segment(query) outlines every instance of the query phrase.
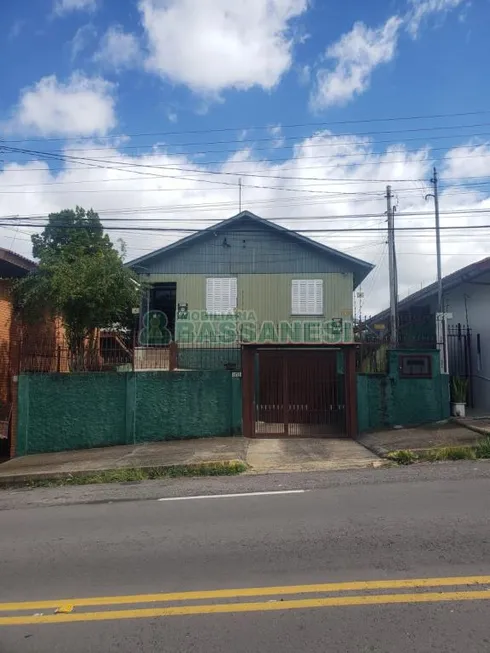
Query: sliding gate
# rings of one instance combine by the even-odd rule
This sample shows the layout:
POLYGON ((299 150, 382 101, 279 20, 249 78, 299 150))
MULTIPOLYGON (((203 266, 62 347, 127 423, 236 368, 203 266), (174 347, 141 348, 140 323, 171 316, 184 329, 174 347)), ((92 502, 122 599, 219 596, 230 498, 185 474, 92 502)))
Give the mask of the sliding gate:
POLYGON ((253 433, 254 437, 322 437, 346 435, 345 385, 342 371, 343 351, 330 349, 301 349, 297 350, 285 349, 258 349, 255 353, 254 360, 253 433))

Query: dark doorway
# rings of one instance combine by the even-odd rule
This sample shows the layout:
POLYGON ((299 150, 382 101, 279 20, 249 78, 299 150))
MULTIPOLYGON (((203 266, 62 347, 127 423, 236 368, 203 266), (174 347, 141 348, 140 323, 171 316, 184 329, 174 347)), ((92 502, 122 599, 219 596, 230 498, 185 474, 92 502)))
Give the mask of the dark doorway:
POLYGON ((166 283, 154 284, 150 291, 150 310, 160 311, 167 316, 167 326, 174 339, 175 333, 176 305, 176 282, 168 282, 166 283))

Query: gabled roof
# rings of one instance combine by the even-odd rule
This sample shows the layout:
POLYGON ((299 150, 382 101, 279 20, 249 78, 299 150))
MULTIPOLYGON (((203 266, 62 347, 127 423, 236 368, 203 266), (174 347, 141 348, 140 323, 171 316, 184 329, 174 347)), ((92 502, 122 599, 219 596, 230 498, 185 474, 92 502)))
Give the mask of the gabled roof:
POLYGON ((16 278, 24 276, 37 268, 37 264, 33 261, 10 250, 4 248, 0 248, 0 278, 16 278))
POLYGON ((310 247, 320 253, 329 257, 335 257, 351 268, 354 273, 355 281, 357 286, 365 278, 374 267, 374 265, 343 253, 337 250, 312 240, 294 231, 281 226, 275 223, 260 217, 249 211, 242 211, 236 215, 181 239, 171 244, 131 261, 126 264, 128 267, 135 268, 140 264, 162 254, 171 253, 177 249, 200 240, 220 230, 244 219, 257 223, 271 230, 291 238, 304 245, 310 247))
MULTIPOLYGON (((442 278, 443 292, 447 292, 464 283, 472 281, 483 274, 490 271, 490 257, 486 258, 460 269, 442 278)), ((399 309, 407 308, 412 305, 417 304, 437 294, 437 282, 435 282, 399 301, 398 306, 399 309)), ((372 323, 387 318, 389 314, 389 308, 368 319, 368 323, 372 323)))

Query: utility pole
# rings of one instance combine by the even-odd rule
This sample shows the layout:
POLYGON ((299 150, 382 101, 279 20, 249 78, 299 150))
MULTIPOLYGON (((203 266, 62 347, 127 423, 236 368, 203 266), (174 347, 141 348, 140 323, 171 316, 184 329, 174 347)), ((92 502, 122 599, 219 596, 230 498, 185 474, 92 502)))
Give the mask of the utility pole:
POLYGON ((444 312, 443 299, 442 276, 441 248, 440 233, 440 220, 439 209, 438 186, 438 180, 436 166, 433 169, 433 176, 431 180, 433 187, 433 193, 435 208, 435 219, 436 241, 437 274, 438 300, 438 312, 442 313, 444 312))
POLYGON ((446 323, 444 311, 443 295, 442 272, 440 225, 439 201, 438 192, 438 179, 436 166, 433 167, 433 175, 430 181, 433 188, 433 193, 427 194, 425 198, 426 200, 430 197, 434 197, 435 217, 436 247, 437 273, 437 313, 436 324, 437 338, 441 353, 441 368, 443 372, 447 372, 446 333, 446 323))
POLYGON ((386 197, 387 201, 388 244, 389 262, 389 275, 390 297, 390 322, 391 344, 395 349, 398 345, 398 317, 397 313, 398 295, 397 269, 396 262, 395 242, 394 219, 394 211, 392 205, 392 199, 391 186, 388 184, 386 197))
POLYGON ((239 189, 239 213, 241 213, 242 209, 242 180, 240 177, 238 181, 239 189))

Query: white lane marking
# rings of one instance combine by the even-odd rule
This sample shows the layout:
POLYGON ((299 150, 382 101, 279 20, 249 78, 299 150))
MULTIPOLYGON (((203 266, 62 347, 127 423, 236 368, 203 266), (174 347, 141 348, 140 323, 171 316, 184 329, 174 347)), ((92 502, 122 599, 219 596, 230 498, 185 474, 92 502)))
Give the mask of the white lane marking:
POLYGON ((260 492, 240 493, 229 494, 207 495, 172 497, 168 497, 157 499, 159 501, 176 501, 191 500, 210 499, 227 498, 246 497, 280 495, 295 494, 299 494, 307 492, 307 490, 300 489, 300 490, 269 491, 260 492))

